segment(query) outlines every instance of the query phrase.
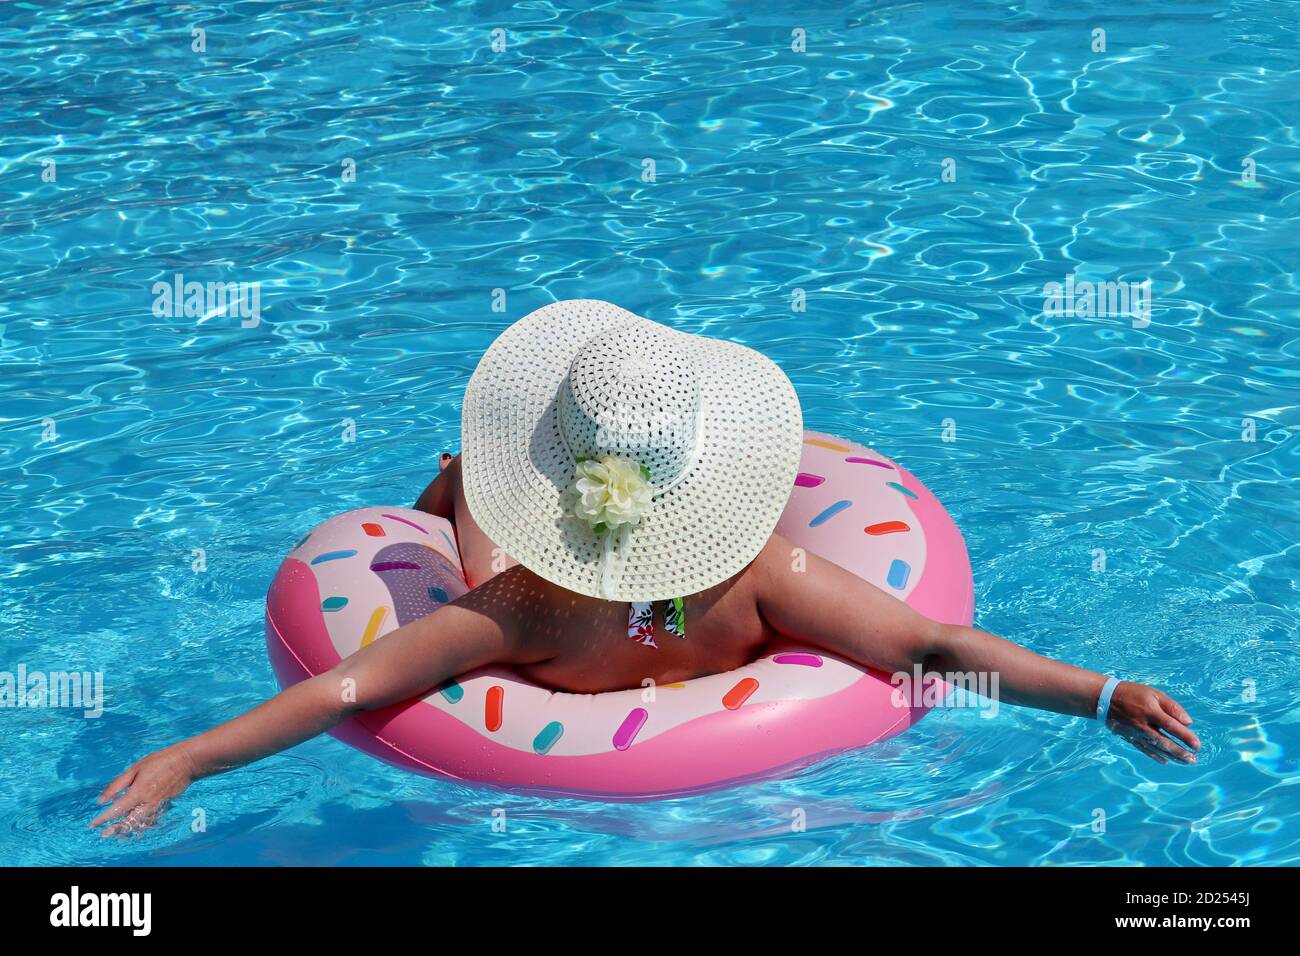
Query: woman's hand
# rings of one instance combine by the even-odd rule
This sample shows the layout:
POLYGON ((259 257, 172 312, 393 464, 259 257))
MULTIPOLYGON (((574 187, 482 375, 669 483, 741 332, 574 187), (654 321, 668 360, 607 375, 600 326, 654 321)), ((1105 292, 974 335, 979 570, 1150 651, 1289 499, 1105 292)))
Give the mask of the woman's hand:
POLYGON ((103 804, 125 788, 125 792, 87 825, 91 829, 113 820, 119 821, 102 830, 101 837, 130 833, 150 827, 158 820, 170 800, 184 791, 195 778, 195 767, 182 742, 151 754, 130 766, 101 792, 97 801, 103 804))
POLYGON ((1138 749, 1161 764, 1167 763, 1169 759, 1188 764, 1197 762, 1193 751, 1200 749, 1200 740, 1187 728, 1193 720, 1176 701, 1157 689, 1138 683, 1124 681, 1119 683, 1115 688, 1105 723, 1113 732, 1132 743, 1138 749))

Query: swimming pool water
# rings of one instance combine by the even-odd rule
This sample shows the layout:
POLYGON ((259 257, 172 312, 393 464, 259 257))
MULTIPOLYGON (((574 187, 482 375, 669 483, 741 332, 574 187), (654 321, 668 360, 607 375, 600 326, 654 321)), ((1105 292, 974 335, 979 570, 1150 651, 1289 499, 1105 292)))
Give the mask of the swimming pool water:
POLYGON ((1 709, 0 863, 181 864, 1277 864, 1300 858, 1297 609, 1298 321, 1297 9, 1290 3, 903 3, 617 5, 225 2, 196 6, 119 1, 6 5, 0 13, 0 364, 0 669, 103 671, 108 703, 98 720, 65 709, 1 709), (461 392, 478 356, 504 324, 551 300, 599 297, 680 328, 743 341, 777 360, 797 385, 808 426, 866 441, 910 468, 946 503, 967 536, 977 585, 977 623, 1048 655, 1157 684, 1189 707, 1206 748, 1197 767, 1158 766, 1084 721, 1026 711, 941 710, 900 738, 779 781, 628 806, 520 796, 412 777, 325 738, 191 788, 157 831, 132 841, 103 840, 85 830, 96 791, 133 759, 248 708, 276 690, 261 638, 263 592, 283 553, 316 521, 364 503, 410 504, 457 438, 461 392), (1044 314, 1044 284, 1067 278, 1152 280, 1151 320, 1044 314), (260 281, 262 321, 154 316, 154 282, 260 281), (191 27, 206 29, 206 53, 191 51, 191 27), (793 289, 807 290, 807 311, 791 312, 793 289), (792 30, 806 30, 807 52, 792 52, 792 30))

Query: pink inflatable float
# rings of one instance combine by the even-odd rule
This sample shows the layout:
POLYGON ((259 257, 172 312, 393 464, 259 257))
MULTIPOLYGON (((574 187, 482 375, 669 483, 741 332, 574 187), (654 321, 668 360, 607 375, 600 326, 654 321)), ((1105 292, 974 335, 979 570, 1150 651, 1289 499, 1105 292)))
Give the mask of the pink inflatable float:
MULTIPOLYGON (((789 646, 731 672, 675 684, 590 695, 554 693, 497 668, 473 672, 441 686, 422 699, 358 715, 333 730, 334 736, 366 752, 414 772, 525 790, 619 799, 685 794, 776 775, 895 735, 918 721, 925 711, 900 698, 886 676, 817 650, 789 646)), ((356 509, 329 520, 306 535, 284 560, 267 594, 266 633, 270 659, 282 687, 327 670, 358 649, 466 592, 451 523, 428 514, 394 506, 356 509)), ((967 553, 959 530, 932 494, 909 472, 873 450, 824 434, 806 431, 799 475, 777 529, 789 539, 896 595, 927 616, 950 623, 972 622, 973 588, 967 553)))

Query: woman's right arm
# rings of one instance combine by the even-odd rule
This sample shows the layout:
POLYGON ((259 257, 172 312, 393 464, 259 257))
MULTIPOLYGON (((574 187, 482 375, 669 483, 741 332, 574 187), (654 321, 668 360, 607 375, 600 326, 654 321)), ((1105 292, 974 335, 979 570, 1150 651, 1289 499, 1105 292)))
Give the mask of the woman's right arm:
MULTIPOLYGON (((793 640, 806 641, 888 673, 910 673, 917 664, 927 671, 997 674, 1000 701, 1078 716, 1093 716, 1105 679, 1103 675, 1043 656, 997 636, 971 627, 942 624, 928 619, 898 599, 835 564, 809 552, 798 565, 790 560, 795 548, 788 540, 774 533, 761 557, 759 609, 762 616, 778 633, 793 640)), ((1191 763, 1201 742, 1188 728, 1192 719, 1178 703, 1156 689, 1126 680, 1118 685, 1110 704, 1107 725, 1154 760, 1191 763)))
POLYGON ((501 606, 472 593, 402 627, 354 653, 329 671, 295 684, 259 706, 204 733, 154 753, 131 765, 99 794, 100 804, 122 794, 90 823, 91 828, 117 820, 103 831, 103 836, 152 825, 169 800, 184 791, 194 780, 246 764, 293 746, 332 728, 357 711, 377 709, 418 696, 450 677, 493 663, 519 662, 519 629, 511 618, 497 609, 501 606))

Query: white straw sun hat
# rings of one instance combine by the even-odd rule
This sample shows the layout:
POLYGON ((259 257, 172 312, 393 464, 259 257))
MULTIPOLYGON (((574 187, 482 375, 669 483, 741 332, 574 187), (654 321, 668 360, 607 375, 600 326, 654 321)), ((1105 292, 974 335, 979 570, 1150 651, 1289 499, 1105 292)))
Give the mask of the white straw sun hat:
POLYGON ((616 601, 655 601, 702 591, 736 574, 758 554, 772 532, 791 492, 801 454, 802 414, 793 385, 778 366, 760 353, 732 342, 679 332, 600 300, 566 300, 538 309, 508 327, 487 350, 466 387, 462 424, 462 480, 466 502, 475 521, 493 542, 534 573, 568 590, 616 601))

